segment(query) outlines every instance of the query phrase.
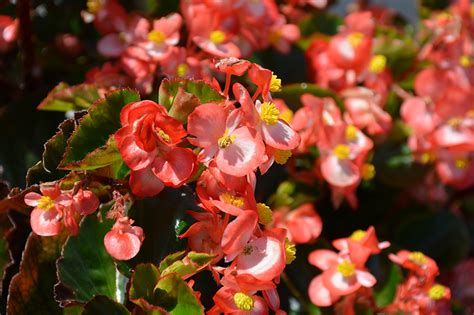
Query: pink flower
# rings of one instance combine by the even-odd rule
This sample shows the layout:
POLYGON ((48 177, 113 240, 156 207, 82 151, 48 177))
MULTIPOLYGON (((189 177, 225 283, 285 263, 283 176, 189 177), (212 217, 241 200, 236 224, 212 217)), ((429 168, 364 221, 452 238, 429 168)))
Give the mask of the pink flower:
POLYGON ((127 217, 121 217, 116 222, 112 228, 112 230, 107 233, 104 238, 104 244, 107 251, 112 257, 118 260, 128 260, 136 256, 144 239, 143 230, 139 227, 131 225, 135 222, 127 217))
POLYGON ((50 185, 48 184, 44 184, 40 185, 41 195, 35 192, 31 192, 25 195, 24 202, 29 206, 34 207, 30 219, 31 227, 34 233, 41 236, 53 236, 59 234, 62 228, 62 224, 61 222, 63 217, 64 209, 71 206, 72 202, 70 194, 61 192, 57 184, 50 185))
POLYGON ((218 168, 225 173, 235 176, 244 176, 248 174, 258 167, 261 162, 264 151, 264 146, 261 138, 254 128, 245 126, 240 126, 241 118, 239 110, 234 110, 230 112, 217 104, 211 103, 198 106, 188 117, 188 133, 196 138, 188 139, 191 143, 204 149, 200 154, 201 161, 207 162, 214 158, 218 168))
POLYGON ((17 37, 18 24, 16 20, 15 20, 9 16, 4 15, 0 15, 0 53, 4 53, 8 51, 12 48, 14 42, 16 41, 17 37))

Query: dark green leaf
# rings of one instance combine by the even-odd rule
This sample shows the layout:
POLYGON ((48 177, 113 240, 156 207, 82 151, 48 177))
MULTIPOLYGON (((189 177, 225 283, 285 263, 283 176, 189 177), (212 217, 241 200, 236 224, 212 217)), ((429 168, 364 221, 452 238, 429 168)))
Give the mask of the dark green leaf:
POLYGON ((398 266, 394 264, 392 264, 389 272, 387 280, 384 286, 381 290, 374 292, 375 300, 378 307, 383 307, 391 303, 395 296, 397 289, 398 284, 403 280, 402 275, 398 266))
POLYGON ((200 302, 194 294, 192 289, 183 281, 179 275, 175 274, 169 274, 161 279, 156 286, 154 294, 154 301, 160 306, 164 308, 172 314, 180 315, 184 314, 188 315, 199 314, 204 314, 204 309, 200 302))
POLYGON ((55 263, 60 254, 62 246, 66 237, 62 235, 51 237, 41 237, 31 233, 28 239, 24 250, 19 273, 13 277, 10 285, 7 306, 7 314, 30 314, 47 315, 62 314, 62 310, 53 298, 53 287, 56 280, 55 263))
POLYGON ((60 166, 62 168, 68 168, 69 165, 79 162, 86 158, 88 154, 105 145, 111 136, 121 127, 120 118, 121 109, 126 105, 140 100, 139 95, 136 91, 124 89, 117 90, 107 94, 105 98, 98 101, 91 107, 88 114, 81 118, 79 125, 69 139, 65 155, 60 166))
POLYGON ((299 24, 300 31, 302 36, 309 36, 315 33, 322 33, 328 35, 335 35, 338 31, 339 26, 343 24, 343 20, 341 17, 324 12, 315 12, 309 16, 304 18, 299 24))
POLYGON ((137 265, 135 271, 132 276, 131 281, 131 285, 130 289, 129 294, 130 299, 137 304, 145 308, 147 308, 141 300, 143 299, 147 302, 153 304, 153 291, 160 278, 160 272, 156 266, 150 263, 145 264, 141 264, 137 265))
POLYGON ((93 103, 99 99, 98 89, 95 85, 89 84, 82 84, 74 86, 70 86, 66 83, 62 82, 55 87, 41 103, 38 107, 39 110, 59 111, 66 112, 72 110, 76 111, 89 108, 93 103))
POLYGON ((64 247, 61 258, 57 261, 59 284, 63 287, 70 289, 72 294, 67 299, 61 298, 64 301, 70 300, 85 303, 96 295, 104 295, 115 300, 120 299, 116 295, 117 291, 123 292, 125 288, 118 288, 117 277, 117 271, 113 259, 107 252, 103 243, 104 236, 112 227, 113 221, 104 219, 101 223, 95 215, 89 215, 83 219, 80 225, 80 230, 78 235, 69 237, 64 247))
POLYGON ((96 296, 86 304, 84 308, 83 315, 97 315, 101 314, 112 315, 127 315, 132 314, 121 304, 116 302, 105 296, 98 295, 100 296, 96 296))

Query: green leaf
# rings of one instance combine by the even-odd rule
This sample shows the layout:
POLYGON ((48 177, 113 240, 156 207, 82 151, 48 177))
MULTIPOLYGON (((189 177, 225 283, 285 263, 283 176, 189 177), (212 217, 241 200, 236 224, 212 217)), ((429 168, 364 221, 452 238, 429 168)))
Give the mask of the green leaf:
POLYGON ((100 98, 98 89, 95 85, 89 84, 82 84, 73 86, 69 86, 67 83, 61 82, 56 86, 40 104, 38 107, 39 110, 56 111, 60 111, 65 112, 73 110, 77 111, 89 108, 92 104, 100 98))
POLYGON ((179 275, 175 274, 170 274, 160 279, 155 288, 154 295, 154 301, 164 308, 172 314, 180 315, 184 314, 188 315, 203 314, 204 310, 200 302, 194 294, 193 290, 183 281, 179 275))
POLYGON ((31 233, 28 239, 23 254, 19 272, 12 279, 10 284, 7 305, 7 314, 42 314, 47 315, 62 314, 62 310, 53 298, 53 287, 56 280, 56 275, 55 262, 59 255, 66 236, 61 235, 50 237, 41 237, 31 233))
POLYGON ((303 94, 308 93, 320 97, 330 97, 334 99, 336 103, 340 108, 344 108, 342 100, 333 92, 329 90, 325 89, 313 84, 303 83, 296 83, 284 86, 280 92, 271 93, 274 98, 280 98, 284 99, 287 105, 294 111, 303 106, 302 105, 300 98, 303 94))
POLYGON ((395 264, 391 264, 391 265, 387 281, 382 289, 374 292, 375 299, 377 307, 381 308, 391 303, 395 296, 397 289, 398 284, 402 282, 403 278, 399 267, 395 264))
POLYGON ((132 314, 121 304, 116 302, 105 296, 98 295, 100 296, 96 296, 85 305, 83 315, 96 315, 100 314, 115 315, 127 315, 132 314))
POLYGON ((174 253, 173 253, 165 257, 160 263, 159 268, 160 272, 162 272, 167 268, 177 261, 181 260, 182 259, 186 256, 186 251, 184 250, 174 253))
POLYGON ((179 275, 184 279, 186 279, 195 274, 206 267, 212 260, 216 256, 205 253, 189 252, 184 258, 180 254, 183 252, 178 252, 180 253, 170 255, 165 258, 166 264, 160 263, 160 269, 162 276, 164 276, 171 273, 175 273, 179 275), (172 259, 181 256, 182 257, 175 261, 172 264, 168 265, 172 259), (174 258, 169 258, 171 256, 174 258))
POLYGON ((198 97, 192 94, 187 92, 180 86, 177 92, 172 105, 169 111, 169 115, 174 118, 182 122, 183 123, 187 123, 187 118, 190 113, 201 103, 198 97))
POLYGON ((159 280, 160 276, 160 272, 156 266, 150 263, 145 264, 141 264, 137 265, 135 271, 132 276, 131 281, 131 286, 129 292, 129 296, 132 301, 146 310, 147 307, 147 303, 154 304, 153 303, 153 292, 155 287, 159 280))
POLYGON ((309 36, 315 33, 322 33, 328 35, 335 35, 338 31, 339 26, 343 24, 343 20, 341 17, 325 12, 321 12, 317 11, 302 20, 299 24, 300 31, 302 36, 309 36))
POLYGON ((449 268, 453 266, 468 255, 470 244, 469 233, 465 222, 459 217, 448 211, 443 211, 436 213, 431 213, 416 215, 402 223, 396 231, 395 238, 397 244, 406 249, 420 251, 436 260, 440 268, 449 268))
POLYGON ((120 89, 107 94, 105 98, 98 101, 90 108, 89 112, 80 120, 79 125, 69 139, 65 155, 61 163, 60 167, 65 169, 85 159, 89 154, 95 150, 105 146, 111 135, 115 133, 121 126, 120 119, 120 113, 122 108, 129 103, 139 101, 139 94, 135 91, 124 89, 120 89))
POLYGON ((61 123, 58 128, 58 132, 44 144, 44 151, 42 155, 42 160, 29 169, 27 173, 27 185, 39 184, 41 182, 57 180, 65 176, 68 173, 57 169, 66 149, 68 140, 74 130, 75 124, 73 119, 68 119, 61 123))
MULTIPOLYGON (((189 103, 189 95, 182 93, 185 92, 194 95, 198 99, 200 103, 207 103, 207 102, 223 100, 223 96, 209 84, 200 80, 172 80, 164 79, 161 84, 159 90, 159 103, 169 109, 171 108, 175 101, 177 96, 188 99, 189 103), (182 91, 178 96, 178 92, 181 87, 182 91)), ((188 110, 195 104, 194 101, 185 105, 181 104, 185 102, 183 99, 177 104, 178 108, 187 108, 188 110)), ((172 112, 180 112, 177 108, 172 110, 172 112)))
POLYGON ((114 221, 105 219, 101 223, 98 219, 96 215, 89 215, 83 219, 80 225, 80 230, 77 236, 70 236, 67 241, 64 247, 61 258, 57 261, 58 275, 60 288, 66 288, 71 291, 69 295, 61 295, 60 299, 65 302, 72 301, 85 303, 96 295, 103 295, 118 301, 121 298, 117 296, 117 292, 125 292, 124 287, 120 288, 117 282, 117 271, 113 259, 107 252, 103 243, 104 236, 112 227, 114 221))

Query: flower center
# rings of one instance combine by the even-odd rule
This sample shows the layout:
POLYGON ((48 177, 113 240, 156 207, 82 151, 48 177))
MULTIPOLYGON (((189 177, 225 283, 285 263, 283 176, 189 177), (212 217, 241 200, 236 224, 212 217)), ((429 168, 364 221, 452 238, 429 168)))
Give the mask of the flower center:
POLYGON ((276 92, 281 91, 281 79, 279 79, 276 75, 272 74, 270 85, 270 91, 272 92, 276 92))
POLYGON ((224 149, 231 145, 235 140, 236 136, 234 135, 229 135, 229 131, 227 130, 225 130, 225 132, 223 136, 218 139, 218 146, 222 149, 224 149))
POLYGON ((422 266, 426 264, 427 263, 427 259, 425 255, 421 252, 415 251, 416 252, 412 252, 408 255, 408 259, 412 262, 420 266, 422 266))
POLYGON ((176 75, 179 77, 181 77, 185 76, 188 70, 188 68, 187 64, 183 63, 181 64, 179 64, 176 69, 176 75))
POLYGON ((348 159, 350 154, 350 147, 344 144, 338 144, 333 150, 333 154, 340 160, 344 160, 348 159))
POLYGON ((436 159, 436 157, 434 153, 430 152, 426 152, 421 155, 421 162, 422 164, 426 164, 434 162, 436 159))
POLYGON ((344 261, 339 264, 338 263, 337 269, 345 278, 350 277, 354 275, 355 273, 355 264, 354 264, 347 260, 344 260, 344 261))
POLYGON ((370 60, 369 70, 374 73, 380 73, 384 71, 386 67, 387 58, 383 55, 376 55, 370 60))
POLYGON ((278 30, 270 33, 268 39, 271 44, 275 45, 279 41, 282 36, 282 34, 280 30, 278 30))
POLYGON ((375 167, 373 164, 368 163, 364 163, 362 167, 361 174, 362 172, 362 178, 366 181, 368 181, 374 178, 375 174, 376 174, 375 167))
POLYGON ((287 237, 285 240, 285 248, 286 264, 291 264, 296 258, 296 249, 295 244, 289 241, 287 237))
POLYGON ((272 220, 272 212, 271 208, 264 203, 257 203, 257 210, 259 219, 259 223, 260 223, 264 225, 269 224, 272 220))
POLYGON ((236 306, 239 310, 246 311, 251 311, 254 307, 254 301, 251 296, 241 292, 237 292, 239 293, 235 293, 233 299, 236 306))
POLYGON ((443 287, 445 286, 438 284, 436 284, 430 288, 428 292, 428 296, 433 300, 439 300, 445 297, 446 291, 446 287, 443 287))
POLYGON ((449 119, 447 122, 447 124, 453 128, 455 128, 455 129, 460 127, 462 122, 462 119, 458 117, 456 117, 449 119))
POLYGON ((38 201, 38 208, 47 211, 54 207, 55 204, 53 199, 48 196, 42 196, 38 201))
POLYGON ((157 44, 161 44, 165 41, 166 37, 166 34, 163 32, 159 30, 152 30, 152 31, 148 33, 148 39, 153 42, 157 44))
POLYGON ((292 151, 290 150, 284 150, 276 149, 274 152, 274 159, 277 164, 284 165, 292 155, 292 151))
POLYGON ((251 245, 246 245, 244 248, 242 253, 244 254, 242 255, 247 255, 245 256, 252 254, 252 253, 254 249, 251 245))
POLYGON ((366 231, 362 230, 357 230, 355 231, 351 234, 350 239, 351 239, 355 241, 359 241, 364 238, 365 234, 366 236, 366 231))
POLYGON ((274 103, 268 102, 264 102, 261 107, 260 117, 262 121, 268 125, 275 125, 278 121, 279 116, 280 112, 276 107, 274 103))
POLYGON ((470 66, 471 64, 471 60, 469 56, 468 55, 464 55, 459 58, 459 63, 462 67, 466 68, 470 66))
POLYGON ((220 196, 225 203, 230 204, 237 207, 241 208, 245 205, 244 198, 235 196, 228 193, 224 193, 220 195, 220 196))
POLYGON ((462 170, 466 168, 468 165, 469 164, 467 159, 465 158, 460 158, 455 160, 455 167, 462 170))
POLYGON ((358 48, 356 47, 359 46, 364 37, 364 34, 359 32, 355 32, 348 35, 347 39, 352 47, 354 48, 358 48))
POLYGON ((216 44, 220 44, 224 42, 226 37, 225 33, 224 32, 219 30, 215 30, 210 33, 210 37, 209 37, 212 43, 216 44))
POLYGON ((102 1, 98 0, 88 0, 87 3, 87 9, 90 13, 95 14, 102 8, 102 1))
POLYGON ((292 111, 289 109, 287 109, 280 114, 280 118, 289 124, 291 123, 293 116, 293 111, 292 111))
POLYGON ((348 125, 346 128, 345 134, 347 142, 348 141, 355 141, 357 138, 357 131, 358 131, 356 127, 352 125, 348 125))
POLYGON ((161 129, 158 129, 156 132, 156 133, 164 142, 169 143, 171 139, 169 135, 161 129))

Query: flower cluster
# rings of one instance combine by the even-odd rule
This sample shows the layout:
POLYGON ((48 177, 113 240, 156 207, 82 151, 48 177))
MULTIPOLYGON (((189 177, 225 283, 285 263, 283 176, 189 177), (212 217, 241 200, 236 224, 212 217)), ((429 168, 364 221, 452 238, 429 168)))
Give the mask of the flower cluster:
POLYGON ((106 63, 102 69, 93 69, 88 75, 88 81, 100 84, 107 87, 131 84, 144 93, 151 93, 153 83, 158 76, 164 76, 170 78, 199 78, 210 79, 209 72, 214 67, 210 61, 214 57, 249 57, 254 52, 271 46, 283 53, 290 51, 290 45, 300 38, 299 28, 292 24, 287 24, 285 16, 280 13, 275 1, 227 1, 217 2, 181 1, 181 15, 176 13, 151 21, 139 14, 128 14, 116 0, 89 0, 88 11, 83 12, 84 20, 93 21, 96 28, 103 36, 98 43, 98 51, 103 57, 118 58, 117 64, 106 63), (187 31, 185 39, 180 37, 183 23, 187 31))

